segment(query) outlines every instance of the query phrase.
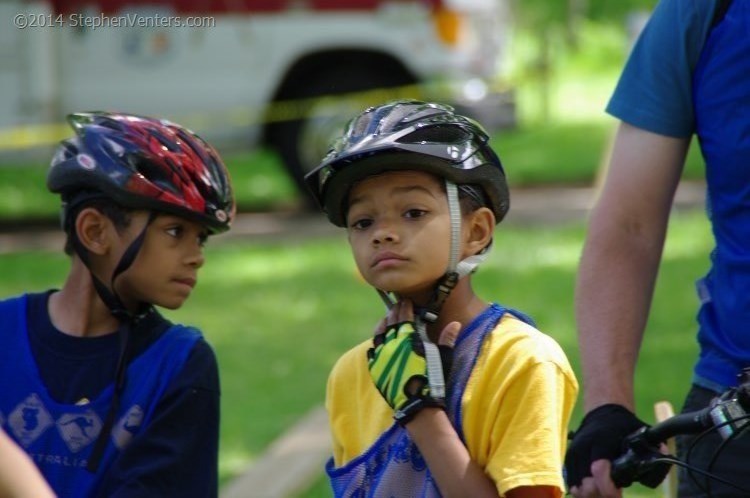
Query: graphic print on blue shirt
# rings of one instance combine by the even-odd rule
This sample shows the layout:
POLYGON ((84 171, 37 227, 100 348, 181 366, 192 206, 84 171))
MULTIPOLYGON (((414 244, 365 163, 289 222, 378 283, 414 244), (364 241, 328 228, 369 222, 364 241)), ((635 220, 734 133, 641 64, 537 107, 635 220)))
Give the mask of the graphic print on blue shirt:
POLYGON ((96 398, 83 405, 59 403, 50 396, 42 382, 29 345, 26 320, 26 296, 0 301, 0 314, 3 318, 4 332, 0 337, 0 411, 4 416, 3 426, 11 437, 17 441, 36 463, 55 492, 61 496, 88 496, 95 490, 101 475, 115 460, 121 449, 125 447, 141 428, 147 425, 167 385, 180 371, 200 335, 196 330, 181 326, 173 326, 128 366, 126 383, 115 425, 98 474, 91 474, 85 468, 92 445, 98 435, 111 402, 113 391, 111 384, 96 398))

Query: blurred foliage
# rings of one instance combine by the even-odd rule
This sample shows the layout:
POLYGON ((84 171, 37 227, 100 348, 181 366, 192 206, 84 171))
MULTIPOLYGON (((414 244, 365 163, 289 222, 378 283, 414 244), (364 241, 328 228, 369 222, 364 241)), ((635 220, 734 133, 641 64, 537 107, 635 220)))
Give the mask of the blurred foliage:
POLYGON ((644 10, 649 11, 655 6, 657 0, 560 0, 556 1, 542 0, 513 0, 512 5, 514 18, 522 29, 531 27, 553 29, 564 29, 572 23, 585 19, 607 24, 623 25, 631 13, 644 10))
POLYGON ((513 4, 511 44, 507 52, 500 78, 517 92, 519 118, 522 123, 534 123, 587 118, 601 119, 605 117, 604 108, 622 68, 632 42, 631 25, 635 14, 648 14, 657 0, 598 1, 586 0, 570 0, 563 2, 552 2, 545 0, 515 0, 513 4))
MULTIPOLYGON (((588 0, 584 14, 587 19, 601 22, 616 23, 623 23, 629 14, 640 10, 651 11, 656 4, 656 0, 588 0)), ((533 0, 525 3, 545 3, 545 0, 533 0)))

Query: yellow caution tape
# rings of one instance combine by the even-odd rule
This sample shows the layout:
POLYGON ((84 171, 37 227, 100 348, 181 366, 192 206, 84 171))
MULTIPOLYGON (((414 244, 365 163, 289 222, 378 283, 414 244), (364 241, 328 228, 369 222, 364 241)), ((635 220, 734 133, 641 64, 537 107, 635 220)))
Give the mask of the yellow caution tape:
MULTIPOLYGON (((339 104, 345 102, 357 106, 351 110, 353 115, 366 106, 397 99, 407 98, 424 99, 428 93, 432 98, 441 95, 448 95, 448 85, 414 85, 374 89, 365 91, 272 102, 264 110, 240 108, 212 113, 186 114, 173 120, 198 131, 229 123, 234 126, 245 126, 258 125, 303 119, 311 114, 312 109, 325 109, 327 105, 333 110, 339 104)), ((21 150, 53 145, 71 136, 71 128, 65 123, 28 125, 0 128, 0 151, 21 150)), ((496 84, 494 90, 499 88, 496 84)))

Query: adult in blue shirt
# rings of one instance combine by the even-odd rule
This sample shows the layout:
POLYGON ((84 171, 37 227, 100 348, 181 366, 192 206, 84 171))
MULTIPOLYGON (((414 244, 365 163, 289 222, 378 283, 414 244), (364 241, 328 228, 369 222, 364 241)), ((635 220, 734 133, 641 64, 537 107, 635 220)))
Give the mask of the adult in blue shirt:
MULTIPOLYGON (((644 424, 634 414, 634 371, 648 314, 663 247, 670 210, 692 136, 696 134, 706 163, 709 215, 716 241, 708 274, 697 283, 700 307, 698 312, 700 353, 683 411, 692 411, 707 405, 718 394, 737 383, 737 374, 750 363, 750 240, 750 81, 750 2, 717 0, 661 0, 635 45, 606 110, 620 121, 603 190, 591 215, 577 282, 576 307, 583 372, 585 416, 569 447, 566 461, 567 481, 575 497, 621 496, 609 477, 610 461, 622 452, 622 438, 644 424)), ((750 466, 742 456, 750 453, 750 439, 744 438, 727 445, 711 469, 714 473, 750 488, 750 466)), ((714 434, 691 451, 691 464, 706 470, 722 438, 714 434)), ((679 489, 680 496, 704 496, 704 491, 681 470, 679 489)), ((712 481, 711 496, 743 496, 742 492, 712 481)), ((692 438, 679 438, 677 452, 684 456, 692 438)))

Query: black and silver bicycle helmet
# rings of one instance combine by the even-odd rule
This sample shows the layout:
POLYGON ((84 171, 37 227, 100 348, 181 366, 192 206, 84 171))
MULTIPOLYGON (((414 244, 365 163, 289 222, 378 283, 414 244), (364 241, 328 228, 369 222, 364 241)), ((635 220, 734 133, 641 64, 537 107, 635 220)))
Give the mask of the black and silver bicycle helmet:
POLYGON ((488 205, 494 212, 497 224, 503 219, 509 209, 509 194, 504 170, 499 158, 489 145, 489 138, 482 126, 473 120, 455 113, 454 109, 448 105, 411 100, 401 100, 369 108, 350 121, 342 137, 336 141, 320 165, 305 177, 308 186, 331 222, 338 226, 345 226, 347 198, 352 185, 363 178, 390 170, 409 169, 427 171, 458 185, 475 185, 481 187, 488 205))
MULTIPOLYGON (((412 100, 401 100, 369 108, 353 119, 318 167, 306 176, 306 182, 323 210, 334 225, 345 227, 349 192, 355 183, 367 177, 390 171, 403 170, 416 170, 430 173, 444 180, 451 221, 450 257, 445 273, 436 283, 429 301, 415 309, 416 330, 423 339, 427 361, 430 390, 438 397, 445 396, 445 383, 437 346, 428 339, 425 323, 436 323, 444 303, 461 278, 471 274, 485 258, 489 247, 460 261, 461 212, 457 190, 470 186, 468 190, 481 189, 481 203, 494 211, 496 224, 503 219, 509 208, 509 193, 504 170, 498 157, 489 145, 489 137, 481 125, 466 117, 456 114, 451 106, 412 100)), ((391 307, 397 299, 384 290, 377 289, 386 306, 391 307)))

